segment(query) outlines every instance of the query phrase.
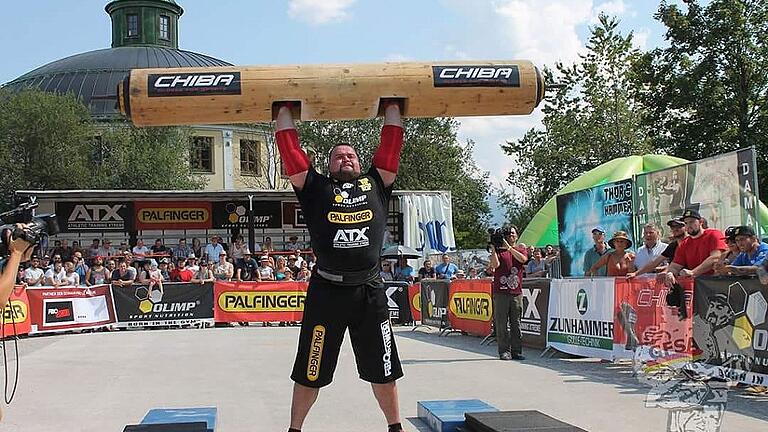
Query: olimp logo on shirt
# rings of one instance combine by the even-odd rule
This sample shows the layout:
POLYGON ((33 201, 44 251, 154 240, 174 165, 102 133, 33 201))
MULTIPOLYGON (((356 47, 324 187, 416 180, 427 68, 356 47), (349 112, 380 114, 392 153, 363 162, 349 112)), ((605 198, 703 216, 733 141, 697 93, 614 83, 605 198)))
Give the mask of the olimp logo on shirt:
POLYGON ((333 191, 334 193, 334 203, 339 205, 346 206, 357 206, 362 205, 367 203, 367 194, 363 194, 355 197, 350 198, 350 193, 346 190, 342 190, 341 188, 335 187, 333 191))

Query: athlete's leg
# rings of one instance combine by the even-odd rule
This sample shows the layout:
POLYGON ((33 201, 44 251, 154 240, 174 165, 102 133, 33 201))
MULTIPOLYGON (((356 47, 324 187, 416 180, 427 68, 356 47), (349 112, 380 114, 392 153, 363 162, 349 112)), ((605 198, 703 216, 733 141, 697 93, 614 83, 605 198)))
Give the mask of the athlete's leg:
POLYGON ((400 420, 397 385, 395 381, 383 384, 371 383, 373 392, 382 411, 389 425, 402 422, 400 420))
POLYGON ((291 408, 291 413, 290 428, 292 428, 300 430, 307 415, 310 409, 316 400, 319 393, 319 388, 315 388, 307 387, 297 383, 294 383, 293 396, 291 408))

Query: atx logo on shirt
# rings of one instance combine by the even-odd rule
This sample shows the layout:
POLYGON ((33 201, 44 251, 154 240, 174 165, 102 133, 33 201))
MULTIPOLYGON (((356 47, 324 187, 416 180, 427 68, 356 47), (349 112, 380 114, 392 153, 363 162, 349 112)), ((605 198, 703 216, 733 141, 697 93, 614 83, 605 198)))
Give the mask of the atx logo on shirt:
POLYGON ((333 247, 341 249, 352 248, 365 247, 369 245, 369 240, 366 233, 370 227, 365 227, 361 229, 343 229, 337 230, 333 240, 333 247))

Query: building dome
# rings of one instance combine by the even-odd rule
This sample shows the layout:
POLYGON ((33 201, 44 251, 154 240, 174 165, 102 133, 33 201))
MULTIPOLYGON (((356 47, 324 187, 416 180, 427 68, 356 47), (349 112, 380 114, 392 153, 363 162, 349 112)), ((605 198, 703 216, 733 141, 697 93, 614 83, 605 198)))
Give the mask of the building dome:
POLYGON ((115 0, 106 5, 106 9, 112 20, 112 47, 78 54, 54 61, 25 74, 4 85, 6 89, 17 90, 35 88, 48 92, 63 94, 71 93, 86 105, 95 119, 104 120, 123 118, 116 106, 116 90, 118 85, 129 73, 132 68, 158 68, 232 66, 230 63, 202 54, 178 49, 178 19, 184 10, 172 0, 115 0))

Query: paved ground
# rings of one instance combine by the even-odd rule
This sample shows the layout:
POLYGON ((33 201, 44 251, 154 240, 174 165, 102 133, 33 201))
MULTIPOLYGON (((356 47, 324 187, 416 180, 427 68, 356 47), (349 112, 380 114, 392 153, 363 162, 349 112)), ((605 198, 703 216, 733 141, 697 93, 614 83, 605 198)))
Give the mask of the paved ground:
MULTIPOLYGON (((298 328, 235 327, 198 330, 163 330, 61 335, 21 340, 21 381, 15 401, 4 409, 6 416, 0 431, 16 432, 89 431, 97 432, 120 431, 127 424, 138 423, 150 408, 218 406, 218 432, 286 430, 292 384, 288 377, 293 359, 298 328)), ((406 375, 400 382, 401 407, 407 431, 428 430, 415 419, 417 400, 479 398, 502 410, 536 409, 590 431, 665 431, 667 410, 643 407, 648 389, 639 384, 627 367, 588 360, 539 358, 538 352, 527 350, 528 360, 522 363, 497 361, 495 347, 480 346, 478 338, 456 335, 441 337, 428 330, 411 332, 408 327, 395 329, 406 375)), ((345 341, 334 384, 323 390, 305 425, 304 431, 386 431, 386 426, 368 386, 357 379, 351 347, 345 341)), ((721 431, 768 431, 768 398, 750 399, 740 391, 729 392, 728 408, 721 431)))

